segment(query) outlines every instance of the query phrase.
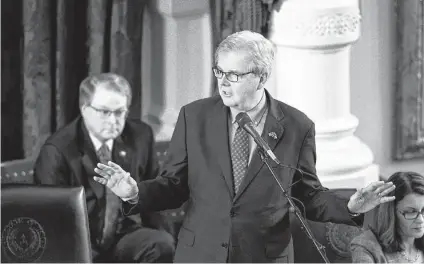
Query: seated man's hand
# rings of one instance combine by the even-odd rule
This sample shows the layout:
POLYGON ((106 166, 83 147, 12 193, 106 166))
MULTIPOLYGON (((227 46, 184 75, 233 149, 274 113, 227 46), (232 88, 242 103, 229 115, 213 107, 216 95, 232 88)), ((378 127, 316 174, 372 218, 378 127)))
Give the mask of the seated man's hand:
POLYGON ((102 177, 95 176, 94 180, 106 186, 114 193, 119 197, 124 200, 133 199, 138 195, 138 189, 137 182, 131 177, 129 173, 125 171, 118 165, 110 161, 106 164, 98 163, 94 171, 102 177))

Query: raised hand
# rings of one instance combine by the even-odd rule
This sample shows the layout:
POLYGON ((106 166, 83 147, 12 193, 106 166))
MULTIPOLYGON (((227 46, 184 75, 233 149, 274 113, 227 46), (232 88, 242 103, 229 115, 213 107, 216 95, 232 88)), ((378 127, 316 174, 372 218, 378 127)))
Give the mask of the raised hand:
POLYGON ((392 182, 384 183, 384 181, 377 181, 379 182, 374 182, 370 184, 366 187, 362 188, 352 195, 348 203, 348 209, 353 213, 363 213, 367 212, 371 210, 380 204, 391 201, 395 200, 395 196, 387 196, 395 189, 395 185, 392 182))
POLYGON ((137 182, 131 177, 129 173, 125 171, 118 165, 110 161, 106 164, 98 163, 94 171, 102 177, 95 176, 94 180, 106 186, 119 197, 124 199, 133 197, 137 195, 138 189, 137 182))

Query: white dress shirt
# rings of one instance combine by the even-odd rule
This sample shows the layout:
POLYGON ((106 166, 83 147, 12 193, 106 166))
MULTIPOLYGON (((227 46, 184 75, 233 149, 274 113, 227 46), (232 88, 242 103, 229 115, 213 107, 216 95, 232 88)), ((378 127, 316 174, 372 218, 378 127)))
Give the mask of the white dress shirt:
MULTIPOLYGON (((98 151, 104 143, 102 142, 98 139, 90 132, 89 131, 89 136, 94 146, 96 154, 98 151)), ((110 139, 105 142, 105 143, 108 147, 110 151, 112 151, 113 143, 113 139, 110 139)))
MULTIPOLYGON (((265 125, 266 118, 268 111, 267 100, 266 96, 265 91, 259 103, 255 107, 245 113, 252 119, 255 128, 261 136, 265 125)), ((230 108, 229 121, 229 139, 230 145, 234 138, 236 130, 239 126, 235 119, 236 115, 241 112, 234 109, 230 108)), ((249 165, 256 149, 257 145, 253 138, 254 137, 249 136, 249 165)))

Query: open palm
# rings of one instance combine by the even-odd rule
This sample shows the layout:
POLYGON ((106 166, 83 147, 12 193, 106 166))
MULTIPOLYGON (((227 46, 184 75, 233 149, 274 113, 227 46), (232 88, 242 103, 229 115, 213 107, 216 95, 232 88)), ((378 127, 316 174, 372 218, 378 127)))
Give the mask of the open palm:
POLYGON ((377 206, 382 203, 393 201, 396 198, 393 196, 388 196, 395 188, 392 182, 385 183, 381 181, 377 182, 374 182, 366 187, 359 190, 353 195, 351 197, 349 201, 348 206, 349 210, 354 213, 363 213, 367 212, 371 210, 377 206))
POLYGON ((124 198, 134 197, 138 192, 137 182, 131 177, 129 173, 125 171, 118 165, 112 162, 108 162, 108 165, 99 163, 97 167, 93 170, 102 177, 93 177, 96 181, 104 185, 108 188, 120 198, 124 198))

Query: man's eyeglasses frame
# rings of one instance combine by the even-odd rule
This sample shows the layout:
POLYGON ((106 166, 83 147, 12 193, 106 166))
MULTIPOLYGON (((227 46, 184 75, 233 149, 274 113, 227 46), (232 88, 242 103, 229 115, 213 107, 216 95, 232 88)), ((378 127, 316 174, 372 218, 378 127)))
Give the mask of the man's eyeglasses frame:
POLYGON ((230 82, 239 82, 242 77, 249 74, 254 73, 256 72, 252 71, 251 71, 244 73, 225 72, 216 67, 213 67, 212 69, 216 78, 220 79, 224 77, 225 74, 225 78, 230 82))
POLYGON ((90 105, 87 106, 91 108, 103 118, 107 118, 111 116, 113 114, 115 117, 120 118, 121 118, 127 115, 128 113, 128 109, 119 109, 115 110, 101 109, 90 105))

